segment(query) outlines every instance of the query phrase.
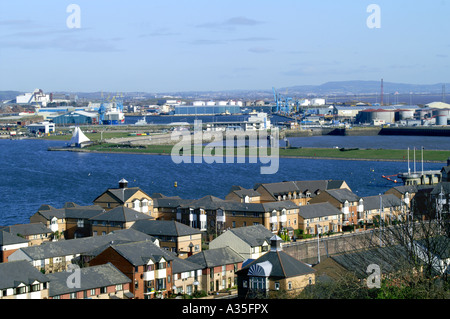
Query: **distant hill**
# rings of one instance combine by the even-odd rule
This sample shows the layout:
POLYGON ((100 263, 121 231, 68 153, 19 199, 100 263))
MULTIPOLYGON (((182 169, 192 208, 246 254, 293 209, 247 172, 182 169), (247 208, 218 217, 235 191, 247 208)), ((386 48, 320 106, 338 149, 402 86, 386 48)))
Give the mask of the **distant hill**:
MULTIPOLYGON (((307 97, 308 95, 325 96, 346 96, 366 94, 380 94, 381 90, 381 81, 367 81, 356 80, 352 81, 340 81, 328 82, 318 85, 300 85, 285 87, 275 87, 278 93, 293 97, 307 97)), ((168 98, 201 99, 210 99, 214 100, 227 99, 242 99, 255 100, 260 99, 273 100, 273 92, 272 87, 264 89, 256 90, 230 90, 216 91, 156 92, 126 92, 120 93, 125 100, 140 99, 163 99, 167 96, 168 98)), ((433 94, 439 96, 442 92, 443 83, 431 84, 432 85, 420 84, 412 84, 388 82, 384 81, 384 94, 393 94, 397 92, 401 95, 418 94, 433 94)), ((58 92, 61 93, 72 93, 77 95, 79 99, 94 100, 108 99, 116 95, 119 92, 99 92, 58 92)), ((23 93, 18 91, 0 91, 0 100, 10 100, 23 93)), ((450 83, 445 83, 446 91, 450 93, 450 83)))
MULTIPOLYGON (((354 81, 343 81, 329 82, 319 85, 305 85, 286 87, 277 89, 277 91, 282 93, 287 91, 289 95, 302 94, 316 94, 323 95, 336 94, 340 95, 363 94, 379 94, 381 91, 381 81, 364 81, 356 80, 354 81)), ((400 94, 408 94, 412 91, 414 94, 427 93, 441 94, 442 90, 442 86, 444 83, 433 84, 429 85, 421 84, 412 84, 388 82, 384 81, 383 86, 384 93, 393 93, 397 92, 400 94)), ((450 84, 446 82, 445 87, 450 91, 450 84)))

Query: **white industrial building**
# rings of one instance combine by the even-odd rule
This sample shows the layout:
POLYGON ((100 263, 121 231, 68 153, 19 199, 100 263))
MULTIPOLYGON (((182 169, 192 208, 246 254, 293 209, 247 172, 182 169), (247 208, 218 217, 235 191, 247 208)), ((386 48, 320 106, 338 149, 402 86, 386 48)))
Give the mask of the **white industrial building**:
POLYGON ((51 100, 50 95, 44 94, 42 90, 40 89, 36 89, 31 93, 26 93, 22 95, 17 96, 16 99, 16 103, 21 104, 39 104, 43 106, 46 106, 51 100))
POLYGON ((34 134, 38 133, 42 133, 46 134, 50 133, 55 132, 55 123, 47 122, 49 121, 43 121, 45 122, 35 123, 31 124, 26 126, 29 132, 34 134))

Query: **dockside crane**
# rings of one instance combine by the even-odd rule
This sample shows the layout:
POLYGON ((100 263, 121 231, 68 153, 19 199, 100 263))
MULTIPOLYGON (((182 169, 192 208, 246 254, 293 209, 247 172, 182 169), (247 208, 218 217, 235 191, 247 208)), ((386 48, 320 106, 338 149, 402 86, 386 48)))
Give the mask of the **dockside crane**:
POLYGON ((292 98, 284 96, 277 92, 275 88, 273 88, 273 91, 276 108, 276 113, 280 113, 289 114, 293 113, 294 105, 296 105, 292 98))

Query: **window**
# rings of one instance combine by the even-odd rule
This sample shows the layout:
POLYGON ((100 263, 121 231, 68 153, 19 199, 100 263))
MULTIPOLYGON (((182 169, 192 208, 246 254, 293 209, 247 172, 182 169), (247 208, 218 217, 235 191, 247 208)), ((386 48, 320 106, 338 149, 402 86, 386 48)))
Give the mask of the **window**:
POLYGON ((78 219, 77 222, 77 227, 83 228, 84 226, 84 219, 78 219))
POLYGON ((101 294, 105 294, 107 291, 107 287, 102 287, 101 286, 100 291, 101 294))
POLYGON ((76 299, 77 298, 76 293, 70 293, 70 299, 76 299))
POLYGON ((289 281, 288 284, 288 290, 292 290, 292 282, 289 281))
POLYGON ((40 284, 34 284, 36 285, 31 285, 30 290, 32 292, 40 291, 40 284))
POLYGON ((117 286, 116 284, 115 290, 118 291, 122 291, 123 289, 123 285, 122 284, 118 284, 117 286))
POLYGON ((279 282, 275 282, 275 290, 279 290, 280 288, 280 283, 279 282))
POLYGON ((15 290, 15 294, 18 295, 18 294, 22 294, 26 293, 26 287, 17 287, 15 290))
POLYGON ((93 296, 95 295, 95 289, 90 289, 90 295, 93 296))
POLYGON ((247 280, 244 280, 243 283, 243 288, 247 288, 248 286, 248 284, 247 280))

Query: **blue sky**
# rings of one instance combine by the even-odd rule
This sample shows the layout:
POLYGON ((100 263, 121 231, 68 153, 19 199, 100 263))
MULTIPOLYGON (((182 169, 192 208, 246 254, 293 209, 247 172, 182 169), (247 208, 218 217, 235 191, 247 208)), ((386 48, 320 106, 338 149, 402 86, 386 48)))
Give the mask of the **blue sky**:
POLYGON ((267 89, 297 85, 320 84, 330 81, 367 80, 421 84, 449 82, 450 66, 450 18, 450 1, 439 0, 427 1, 397 1, 257 0, 191 0, 137 1, 69 0, 12 1, 0 0, 0 90, 30 91, 38 87, 46 91, 106 91, 129 92, 134 91, 157 92, 204 90, 267 89), (71 14, 65 11, 70 4, 77 4, 80 9, 80 28, 68 28, 66 21, 71 14), (380 28, 368 28, 366 21, 371 14, 366 9, 372 3, 380 7, 380 28))

